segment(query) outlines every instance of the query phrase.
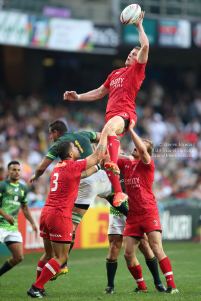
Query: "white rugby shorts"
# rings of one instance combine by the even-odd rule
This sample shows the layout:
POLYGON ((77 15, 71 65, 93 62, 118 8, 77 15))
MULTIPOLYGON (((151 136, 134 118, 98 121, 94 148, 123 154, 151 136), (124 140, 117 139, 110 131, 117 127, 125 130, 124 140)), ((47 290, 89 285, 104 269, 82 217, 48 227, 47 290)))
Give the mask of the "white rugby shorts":
POLYGON ((16 231, 12 231, 6 230, 2 228, 0 228, 0 243, 11 242, 9 241, 21 242, 22 244, 22 236, 20 232, 16 231))
POLYGON ((91 205, 94 200, 95 200, 96 196, 103 197, 101 198, 106 198, 112 191, 112 186, 110 181, 105 171, 103 170, 99 170, 99 171, 95 173, 89 177, 81 180, 80 183, 77 200, 76 199, 75 204, 91 205))
POLYGON ((124 231, 124 229, 126 222, 126 216, 124 215, 115 215, 111 214, 110 213, 109 218, 108 235, 112 235, 110 234, 117 235, 122 235, 124 231))

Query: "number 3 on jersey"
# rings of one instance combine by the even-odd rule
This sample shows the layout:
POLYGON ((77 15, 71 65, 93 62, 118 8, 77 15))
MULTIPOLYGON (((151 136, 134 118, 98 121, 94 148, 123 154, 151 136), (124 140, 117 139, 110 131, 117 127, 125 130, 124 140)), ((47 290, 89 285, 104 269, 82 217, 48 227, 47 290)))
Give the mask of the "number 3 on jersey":
POLYGON ((51 191, 56 191, 58 187, 58 180, 59 174, 58 173, 54 173, 53 177, 54 177, 56 178, 52 181, 55 185, 52 189, 51 187, 51 191))

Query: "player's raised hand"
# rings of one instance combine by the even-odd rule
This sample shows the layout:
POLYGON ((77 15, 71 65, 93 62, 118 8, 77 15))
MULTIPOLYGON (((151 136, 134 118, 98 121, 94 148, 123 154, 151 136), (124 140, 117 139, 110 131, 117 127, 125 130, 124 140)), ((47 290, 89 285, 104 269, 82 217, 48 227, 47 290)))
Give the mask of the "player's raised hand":
POLYGON ((144 19, 145 11, 142 11, 141 14, 140 18, 137 20, 138 21, 132 24, 137 28, 142 25, 143 19, 144 19))
POLYGON ((30 182, 31 183, 35 182, 34 181, 38 179, 35 175, 35 174, 31 177, 30 182))
POLYGON ((107 153, 100 162, 100 166, 102 170, 104 168, 104 164, 107 162, 110 162, 110 157, 107 153))
POLYGON ((129 126, 129 131, 133 131, 133 130, 135 126, 135 121, 133 120, 131 120, 131 124, 129 126))
POLYGON ((7 214, 5 214, 4 217, 7 222, 9 222, 10 225, 14 225, 14 218, 11 216, 7 214))
POLYGON ((78 94, 74 91, 66 91, 63 95, 63 99, 66 100, 74 101, 78 100, 78 94))
POLYGON ((38 235, 38 229, 35 224, 32 224, 32 229, 35 233, 35 237, 39 236, 38 235))

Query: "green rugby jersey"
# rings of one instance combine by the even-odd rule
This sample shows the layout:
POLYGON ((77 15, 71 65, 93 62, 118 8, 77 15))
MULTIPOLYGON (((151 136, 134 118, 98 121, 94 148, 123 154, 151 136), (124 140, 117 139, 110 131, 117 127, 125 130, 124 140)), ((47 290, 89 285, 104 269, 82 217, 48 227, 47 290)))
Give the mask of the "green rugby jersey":
POLYGON ((69 133, 67 132, 62 135, 50 148, 46 156, 46 158, 53 160, 57 157, 56 150, 57 145, 62 142, 65 141, 69 141, 73 143, 78 149, 80 153, 81 157, 81 159, 83 159, 92 154, 93 152, 91 145, 91 143, 95 142, 97 138, 97 136, 95 132, 90 132, 85 131, 81 132, 75 132, 69 133))
POLYGON ((20 183, 16 184, 10 183, 10 181, 9 180, 5 180, 0 182, 0 208, 9 215, 13 217, 15 222, 13 226, 11 225, 0 215, 0 228, 2 228, 11 231, 18 231, 18 214, 21 204, 22 203, 26 203, 27 201, 27 187, 24 185, 20 183))
MULTIPOLYGON (((110 214, 120 216, 124 215, 124 214, 120 212, 114 207, 110 205, 110 214)), ((124 179, 121 171, 120 174, 120 181, 122 189, 123 192, 126 193, 124 183, 124 179)), ((128 200, 123 204, 125 204, 128 209, 128 200)), ((113 192, 114 194, 114 189, 113 192)))

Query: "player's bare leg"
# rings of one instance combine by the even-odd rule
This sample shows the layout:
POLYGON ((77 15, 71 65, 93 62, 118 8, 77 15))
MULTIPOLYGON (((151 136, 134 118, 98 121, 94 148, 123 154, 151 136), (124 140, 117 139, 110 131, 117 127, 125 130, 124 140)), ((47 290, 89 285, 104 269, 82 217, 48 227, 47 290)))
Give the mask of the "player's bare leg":
POLYGON ((139 236, 139 240, 133 237, 128 236, 124 236, 123 238, 124 248, 124 256, 129 270, 134 279, 135 279, 138 286, 134 292, 146 291, 146 284, 142 276, 142 269, 136 257, 136 251, 139 245, 140 241, 140 237, 139 236))
POLYGON ((3 265, 0 269, 0 276, 1 276, 7 272, 18 264, 24 259, 23 252, 22 243, 20 242, 16 242, 12 243, 11 241, 11 244, 7 244, 8 249, 11 251, 12 255, 3 265))
POLYGON ((157 231, 153 231, 153 232, 148 233, 148 238, 149 244, 154 254, 158 260, 160 265, 161 270, 163 273, 166 279, 167 285, 167 293, 176 293, 180 292, 176 289, 176 286, 174 282, 174 278, 173 274, 172 267, 171 263, 169 259, 164 252, 162 245, 162 237, 161 232, 157 231))
POLYGON ((120 143, 118 137, 116 136, 120 134, 124 131, 125 123, 123 118, 119 116, 115 116, 109 120, 105 126, 106 128, 112 124, 114 126, 114 130, 108 138, 108 149, 111 161, 104 164, 104 166, 106 169, 107 174, 114 188, 115 194, 113 204, 115 206, 120 206, 122 202, 126 201, 128 197, 122 191, 118 175, 120 171, 117 165, 118 153, 120 143))
POLYGON ((144 238, 140 241, 139 247, 138 247, 142 254, 144 255, 146 263, 154 279, 154 283, 156 288, 159 292, 165 292, 166 290, 161 281, 159 274, 158 265, 158 261, 155 256, 149 245, 148 240, 148 238, 146 234, 144 234, 144 238))
POLYGON ((43 254, 38 262, 36 278, 36 280, 40 277, 42 270, 45 265, 50 259, 54 257, 54 254, 50 240, 46 238, 43 238, 44 247, 45 251, 44 254, 43 254))
POLYGON ((14 243, 9 245, 8 247, 12 254, 12 257, 10 259, 14 265, 16 265, 21 262, 24 258, 23 251, 22 243, 18 242, 20 243, 14 243))
MULTIPOLYGON (((54 242, 50 241, 54 253, 54 257, 47 262, 43 268, 40 276, 38 279, 31 287, 26 293, 32 297, 42 298, 45 296, 44 291, 44 286, 52 277, 53 276, 57 274, 60 269, 60 267, 68 258, 68 253, 70 246, 70 242, 54 242)), ((48 253, 46 249, 45 251, 47 253, 48 253)), ((47 242, 46 247, 48 244, 47 242)))
MULTIPOLYGON (((68 252, 70 253, 74 245, 76 234, 77 227, 78 227, 83 217, 87 211, 87 210, 76 207, 74 207, 73 210, 72 214, 73 228, 72 237, 72 241, 70 245, 70 248, 68 252)), ((56 280, 59 275, 66 274, 68 272, 67 261, 61 266, 61 268, 58 274, 51 278, 53 279, 50 280, 56 280)))
POLYGON ((107 287, 104 293, 107 294, 113 294, 114 292, 114 280, 117 268, 117 259, 122 245, 123 239, 124 238, 120 235, 108 235, 109 243, 109 250, 108 255, 106 259, 106 263, 107 275, 108 282, 107 287))

